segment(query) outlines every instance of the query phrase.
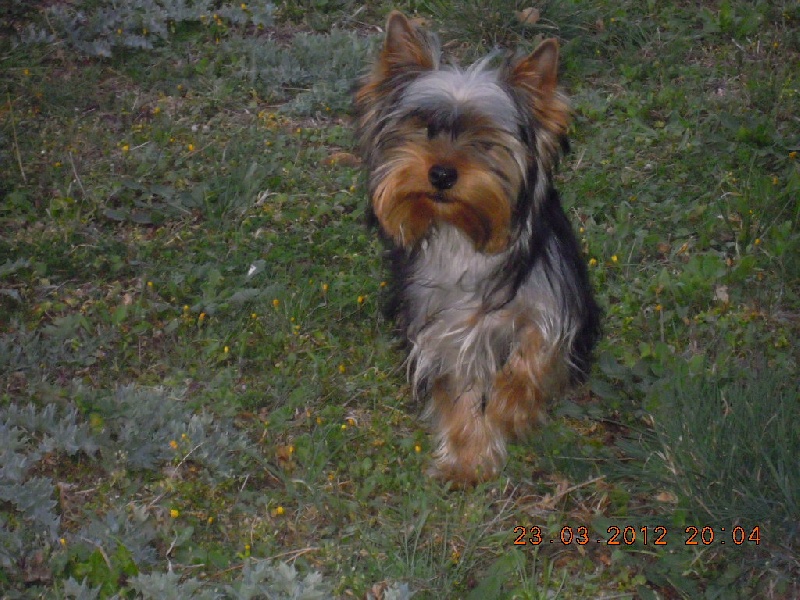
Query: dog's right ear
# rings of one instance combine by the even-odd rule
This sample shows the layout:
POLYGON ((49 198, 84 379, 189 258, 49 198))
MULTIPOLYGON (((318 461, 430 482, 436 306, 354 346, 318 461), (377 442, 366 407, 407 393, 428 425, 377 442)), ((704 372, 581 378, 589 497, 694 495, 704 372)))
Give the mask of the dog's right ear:
POLYGON ((386 26, 386 35, 380 55, 371 68, 356 84, 354 99, 356 111, 364 131, 370 131, 377 123, 378 115, 385 101, 391 97, 393 92, 426 71, 438 68, 439 50, 437 38, 415 27, 409 19, 399 11, 393 11, 388 18, 386 26))
POLYGON ((417 29, 404 14, 396 10, 391 12, 387 20, 386 29, 386 36, 380 59, 384 72, 388 74, 396 70, 409 68, 427 70, 434 68, 434 60, 433 51, 429 41, 422 32, 417 29))

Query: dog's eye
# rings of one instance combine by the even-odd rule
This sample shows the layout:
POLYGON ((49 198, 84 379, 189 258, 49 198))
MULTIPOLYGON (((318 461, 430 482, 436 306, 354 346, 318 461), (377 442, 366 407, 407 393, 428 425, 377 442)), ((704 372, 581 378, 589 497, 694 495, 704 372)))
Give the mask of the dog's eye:
POLYGON ((470 146, 478 150, 486 152, 490 152, 496 148, 498 144, 494 142, 482 141, 474 141, 470 143, 470 146))
POLYGON ((426 130, 427 135, 428 139, 432 139, 436 137, 438 134, 438 128, 432 124, 428 124, 426 130))

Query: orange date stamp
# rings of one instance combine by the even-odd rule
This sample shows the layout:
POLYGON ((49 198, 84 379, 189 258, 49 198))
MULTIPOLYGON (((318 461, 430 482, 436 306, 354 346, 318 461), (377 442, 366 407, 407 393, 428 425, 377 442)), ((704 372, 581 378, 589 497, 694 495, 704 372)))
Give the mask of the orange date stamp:
POLYGON ((639 545, 665 546, 676 543, 691 546, 731 545, 740 546, 747 544, 761 545, 761 526, 745 527, 738 525, 732 527, 688 526, 682 532, 674 533, 667 526, 622 526, 612 525, 606 529, 606 536, 593 535, 588 526, 563 526, 557 536, 547 537, 540 526, 515 526, 513 532, 516 537, 512 544, 516 546, 559 544, 564 546, 575 545, 582 546, 593 544, 612 546, 639 545))

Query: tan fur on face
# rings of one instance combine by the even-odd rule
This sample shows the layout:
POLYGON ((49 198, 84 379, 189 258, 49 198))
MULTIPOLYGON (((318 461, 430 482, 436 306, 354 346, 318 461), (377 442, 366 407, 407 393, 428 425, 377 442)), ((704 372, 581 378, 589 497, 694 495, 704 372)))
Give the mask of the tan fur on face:
POLYGON ((399 164, 380 184, 374 193, 373 204, 375 213, 385 232, 400 245, 411 248, 437 223, 448 223, 462 230, 472 241, 477 250, 490 254, 500 252, 507 247, 511 215, 508 200, 493 178, 487 177, 480 171, 467 169, 462 161, 453 160, 448 163, 460 170, 459 182, 450 190, 439 192, 431 186, 420 186, 417 182, 426 181, 428 170, 438 162, 428 155, 418 159, 410 159, 399 164), (434 200, 437 192, 447 200, 441 201, 434 200))
POLYGON ((374 211, 385 232, 402 246, 413 247, 431 227, 441 223, 447 223, 460 229, 471 239, 476 249, 489 254, 501 252, 507 247, 510 234, 512 204, 514 200, 510 195, 522 184, 522 174, 513 159, 513 153, 505 148, 517 145, 517 141, 504 134, 498 133, 479 123, 474 134, 471 129, 461 139, 455 141, 446 137, 430 140, 413 123, 404 137, 409 141, 387 153, 387 163, 381 167, 387 172, 374 191, 372 197, 374 211), (439 191, 428 181, 428 173, 435 164, 456 168, 458 179, 450 190, 439 191), (489 172, 491 168, 502 169, 507 181, 500 180, 496 174, 489 172))

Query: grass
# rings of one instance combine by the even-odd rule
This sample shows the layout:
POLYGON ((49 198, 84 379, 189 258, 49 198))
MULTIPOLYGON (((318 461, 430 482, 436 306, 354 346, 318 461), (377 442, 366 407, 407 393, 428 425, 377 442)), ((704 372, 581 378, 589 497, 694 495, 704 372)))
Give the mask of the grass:
MULTIPOLYGON (((221 3, 218 14, 190 13, 165 0, 143 30, 139 8, 84 24, 70 20, 69 4, 13 2, 0 18, 0 166, 0 588, 5 597, 254 597, 256 588, 279 597, 470 598, 793 598, 800 594, 797 531, 800 492, 796 337, 799 333, 800 177, 797 116, 800 112, 800 6, 793 2, 546 2, 536 25, 522 26, 500 0, 487 3, 485 23, 472 18, 485 3, 405 2, 400 7, 426 15, 463 57, 478 54, 497 41, 532 49, 539 37, 557 35, 562 43, 562 81, 574 100, 573 150, 563 163, 558 185, 579 233, 606 316, 597 365, 585 390, 551 405, 551 420, 528 443, 515 446, 503 477, 470 491, 453 491, 423 476, 431 445, 405 382, 404 356, 380 310, 385 276, 380 245, 364 224, 365 197, 346 111, 351 80, 363 67, 390 5, 378 2, 221 3)), ((105 2, 78 3, 94 16, 105 2)))

